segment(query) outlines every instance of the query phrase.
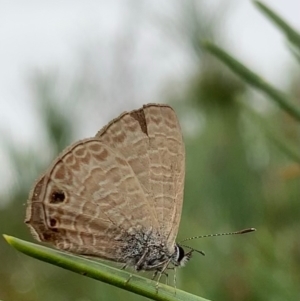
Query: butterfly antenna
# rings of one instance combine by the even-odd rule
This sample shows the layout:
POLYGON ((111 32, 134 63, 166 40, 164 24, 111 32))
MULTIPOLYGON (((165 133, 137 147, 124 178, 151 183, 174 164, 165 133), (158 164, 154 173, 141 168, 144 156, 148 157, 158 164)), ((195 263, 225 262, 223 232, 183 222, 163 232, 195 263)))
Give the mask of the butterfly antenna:
POLYGON ((181 247, 185 247, 191 250, 191 252, 196 252, 201 254, 201 255, 205 256, 205 255, 204 251, 198 250, 193 248, 189 246, 180 244, 181 247))
MULTIPOLYGON (((182 241, 183 242, 196 239, 210 237, 222 236, 231 235, 244 234, 256 231, 256 229, 254 228, 249 228, 238 231, 225 233, 212 234, 197 236, 188 238, 181 241, 179 242, 180 246, 182 241)), ((187 247, 191 249, 193 248, 187 247)), ((197 251, 196 249, 195 251, 197 251)))

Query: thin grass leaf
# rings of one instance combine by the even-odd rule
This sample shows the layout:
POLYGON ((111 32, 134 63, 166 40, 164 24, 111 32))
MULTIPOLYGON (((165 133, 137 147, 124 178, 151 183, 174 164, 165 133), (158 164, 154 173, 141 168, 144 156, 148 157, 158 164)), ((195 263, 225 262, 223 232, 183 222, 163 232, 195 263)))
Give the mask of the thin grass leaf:
POLYGON ((287 44, 289 50, 290 50, 291 53, 297 61, 299 64, 300 62, 300 49, 297 48, 293 45, 295 44, 289 43, 288 42, 288 46, 287 44))
POLYGON ((99 262, 94 261, 83 257, 74 255, 28 242, 22 240, 8 235, 3 235, 6 241, 17 250, 25 254, 38 259, 74 272, 112 285, 154 300, 167 301, 183 300, 188 301, 208 301, 208 300, 177 289, 175 294, 175 288, 159 283, 158 293, 156 290, 156 282, 146 278, 131 274, 126 271, 111 267, 99 262))
POLYGON ((295 30, 284 20, 276 13, 265 5, 259 1, 253 1, 256 6, 276 25, 283 31, 289 41, 295 45, 299 50, 300 48, 300 34, 295 30))
POLYGON ((228 66, 231 70, 238 74, 244 80, 254 87, 260 90, 269 97, 280 106, 281 110, 282 109, 299 121, 300 121, 300 109, 296 107, 292 104, 290 99, 282 92, 275 88, 264 80, 258 75, 246 67, 223 50, 215 45, 209 42, 203 41, 201 44, 204 49, 205 49, 215 56, 228 66))

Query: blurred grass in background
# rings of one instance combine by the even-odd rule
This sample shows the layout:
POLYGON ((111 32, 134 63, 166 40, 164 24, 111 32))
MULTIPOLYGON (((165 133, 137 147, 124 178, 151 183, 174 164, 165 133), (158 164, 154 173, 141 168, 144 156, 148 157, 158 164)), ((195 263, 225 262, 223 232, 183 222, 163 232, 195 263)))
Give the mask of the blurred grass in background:
MULTIPOLYGON (((197 235, 231 231, 254 226, 259 230, 251 235, 212 238, 192 241, 190 245, 206 252, 205 257, 195 255, 186 267, 178 272, 178 287, 185 290, 212 300, 298 300, 300 293, 300 207, 300 169, 296 159, 299 154, 299 122, 264 97, 250 89, 240 77, 236 75, 210 54, 202 50, 200 42, 204 39, 214 41, 221 45, 224 38, 218 35, 218 30, 227 14, 218 14, 214 20, 208 21, 197 2, 189 2, 182 5, 181 18, 169 28, 163 21, 158 26, 162 34, 169 35, 185 44, 189 58, 193 63, 193 73, 181 84, 172 82, 164 89, 163 97, 152 101, 173 105, 180 119, 186 146, 186 176, 184 206, 178 240, 197 235), (285 149, 296 149, 294 157, 285 149)), ((27 196, 34 180, 49 164, 64 147, 73 142, 77 132, 79 118, 99 118, 95 112, 110 112, 114 118, 125 109, 138 108, 143 100, 135 100, 133 88, 143 74, 127 63, 129 53, 124 54, 121 48, 116 52, 115 76, 105 77, 100 71, 86 74, 86 65, 68 87, 61 87, 58 76, 54 73, 36 74, 32 81, 33 101, 42 125, 45 153, 35 153, 34 148, 20 149, 7 138, 5 146, 10 156, 15 180, 9 195, 5 197, 6 205, 0 208, 0 232, 26 239, 32 240, 27 228, 23 223, 27 196), (82 111, 82 107, 89 107, 90 113, 82 111), (111 79, 110 86, 105 84, 111 79)), ((121 290, 46 264, 20 254, 1 241, 0 256, 0 298, 4 300, 57 300, 139 300, 143 298, 121 290)), ((295 106, 299 108, 299 73, 291 69, 290 82, 286 93, 293 96, 295 106)), ((293 46, 293 53, 299 53, 299 48, 293 37, 290 41, 293 46)), ((89 60, 100 61, 97 66, 101 66, 102 58, 96 56, 89 60)), ((97 123, 100 129, 106 122, 99 119, 97 123)), ((96 134, 97 129, 89 135, 96 134)))

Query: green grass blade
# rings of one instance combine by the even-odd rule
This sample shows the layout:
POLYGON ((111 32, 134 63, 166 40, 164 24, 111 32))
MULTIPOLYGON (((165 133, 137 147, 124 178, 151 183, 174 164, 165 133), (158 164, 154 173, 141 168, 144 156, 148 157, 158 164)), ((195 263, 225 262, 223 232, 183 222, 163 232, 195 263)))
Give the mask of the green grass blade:
POLYGON ((27 255, 77 273, 115 286, 152 299, 154 300, 169 301, 181 300, 192 301, 208 301, 208 300, 177 289, 175 294, 174 288, 160 283, 158 293, 155 288, 156 282, 146 278, 133 274, 131 279, 128 281, 131 274, 126 271, 111 267, 101 263, 79 256, 74 255, 28 242, 5 234, 4 237, 9 244, 19 251, 27 255))
POLYGON ((300 49, 296 48, 294 45, 294 44, 288 42, 288 46, 287 44, 289 50, 290 50, 291 53, 297 61, 299 64, 300 62, 300 49))
POLYGON ((223 50, 215 45, 207 41, 201 43, 202 47, 208 51, 215 56, 229 67, 233 71, 252 86, 258 89, 271 98, 275 102, 284 110, 289 114, 299 121, 300 121, 300 109, 296 107, 292 104, 290 99, 282 92, 275 88, 264 80, 259 76, 231 56, 223 50))
POLYGON ((247 105, 240 101, 239 103, 243 109, 252 120, 256 123, 265 134, 268 139, 283 153, 293 161, 298 162, 300 165, 300 155, 297 147, 290 145, 290 143, 283 137, 277 134, 276 131, 269 126, 264 119, 251 108, 247 105))
POLYGON ((259 1, 254 1, 254 3, 270 20, 274 22, 274 24, 278 26, 278 28, 282 30, 286 36, 288 40, 292 43, 298 48, 300 49, 300 34, 295 30, 284 20, 277 14, 275 12, 259 1))

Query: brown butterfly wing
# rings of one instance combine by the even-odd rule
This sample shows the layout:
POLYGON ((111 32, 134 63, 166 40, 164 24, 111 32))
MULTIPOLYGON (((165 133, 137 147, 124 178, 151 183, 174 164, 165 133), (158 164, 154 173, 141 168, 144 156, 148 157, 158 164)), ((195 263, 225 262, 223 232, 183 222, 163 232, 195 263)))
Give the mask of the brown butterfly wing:
POLYGON ((97 256, 108 259, 122 261, 120 250, 122 246, 118 239, 126 232, 143 227, 147 229, 156 229, 166 238, 168 247, 172 248, 178 231, 182 206, 185 156, 180 127, 174 111, 168 106, 163 105, 149 104, 138 110, 123 114, 111 122, 98 133, 94 139, 88 139, 77 143, 66 149, 53 164, 45 175, 41 177, 30 194, 26 218, 26 222, 30 227, 35 237, 40 240, 51 242, 59 248, 76 253, 97 256))
POLYGON ((167 238, 168 246, 172 248, 176 239, 180 222, 182 208, 185 172, 185 150, 180 125, 174 110, 170 107, 166 106, 146 106, 144 109, 146 120, 148 127, 148 134, 150 142, 149 154, 150 160, 150 175, 149 179, 152 193, 154 198, 155 208, 160 223, 161 231, 167 238))
POLYGON ((58 248, 72 252, 104 258, 122 262, 122 256, 121 252, 122 244, 119 240, 124 234, 142 226, 146 228, 157 227, 155 223, 155 217, 151 215, 151 210, 145 198, 143 190, 132 169, 124 157, 97 139, 87 139, 73 145, 64 151, 54 162, 46 174, 39 179, 30 195, 25 222, 29 225, 34 236, 39 240, 52 243, 58 248))
POLYGON ((97 133, 96 137, 117 152, 121 152, 131 167, 141 185, 148 203, 155 215, 159 226, 157 228, 167 241, 169 247, 172 248, 177 234, 180 221, 182 207, 185 169, 185 153, 180 126, 176 115, 173 109, 167 105, 149 104, 138 110, 124 113, 97 133))

